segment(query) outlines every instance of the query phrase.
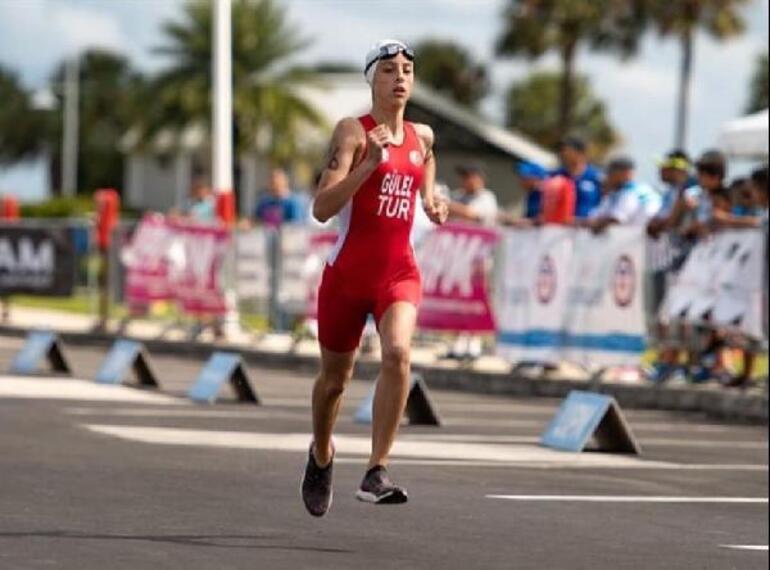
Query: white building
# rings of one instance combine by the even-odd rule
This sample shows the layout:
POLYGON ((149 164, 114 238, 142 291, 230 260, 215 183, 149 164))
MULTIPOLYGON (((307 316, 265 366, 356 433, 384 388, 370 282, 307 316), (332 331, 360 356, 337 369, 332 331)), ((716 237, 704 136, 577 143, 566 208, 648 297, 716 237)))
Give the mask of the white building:
MULTIPOLYGON (((516 205, 522 196, 514 175, 514 165, 521 160, 534 161, 548 168, 556 165, 556 156, 521 136, 497 126, 419 83, 415 87, 406 115, 410 121, 428 123, 436 133, 437 178, 454 188, 457 184, 456 167, 470 161, 482 162, 488 175, 487 186, 497 194, 501 204, 516 205)), ((159 135, 148 150, 139 150, 134 133, 127 134, 122 144, 126 157, 125 201, 130 207, 163 211, 180 206, 186 198, 193 172, 197 169, 209 173, 210 153, 208 134, 202 126, 191 126, 180 133, 164 132, 159 135)), ((326 147, 331 127, 344 116, 357 116, 366 113, 370 106, 370 88, 359 74, 329 74, 322 77, 319 87, 304 87, 299 91, 305 99, 323 113, 329 128, 325 130, 310 128, 302 143, 310 153, 322 157, 326 147)), ((241 215, 249 215, 253 210, 259 189, 263 187, 269 167, 265 159, 255 154, 240 157, 236 187, 241 215)), ((306 186, 310 181, 310 174, 321 165, 299 160, 291 167, 297 186, 306 186)))

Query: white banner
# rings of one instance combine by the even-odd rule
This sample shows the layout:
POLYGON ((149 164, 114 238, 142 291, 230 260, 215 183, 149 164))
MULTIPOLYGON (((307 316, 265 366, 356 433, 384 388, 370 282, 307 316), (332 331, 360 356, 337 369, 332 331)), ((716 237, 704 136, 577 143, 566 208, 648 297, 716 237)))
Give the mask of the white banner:
POLYGON ((732 328, 754 339, 767 338, 766 306, 767 300, 766 268, 766 246, 767 234, 762 230, 752 230, 734 230, 717 233, 700 242, 694 247, 676 281, 668 291, 661 309, 662 317, 669 319, 680 319, 694 323, 711 323, 732 328))
POLYGON ((237 293, 240 299, 257 300, 267 300, 269 296, 270 284, 270 265, 268 255, 267 237, 265 231, 260 228, 238 232, 236 240, 236 270, 237 293))
POLYGON ((640 228, 612 228, 600 235, 572 228, 547 226, 542 228, 527 230, 507 230, 504 235, 503 252, 503 270, 499 272, 498 292, 499 354, 513 362, 572 360, 586 364, 603 366, 637 364, 645 345, 643 298, 643 277, 645 266, 644 237, 640 228))

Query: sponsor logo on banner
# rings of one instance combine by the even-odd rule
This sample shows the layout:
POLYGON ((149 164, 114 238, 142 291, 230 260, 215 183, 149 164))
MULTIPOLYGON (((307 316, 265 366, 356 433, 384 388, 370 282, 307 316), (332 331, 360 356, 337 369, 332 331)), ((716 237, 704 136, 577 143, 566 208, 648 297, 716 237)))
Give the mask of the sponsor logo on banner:
POLYGON ((627 307, 633 302, 636 285, 636 274, 633 261, 628 255, 621 255, 618 259, 615 265, 613 277, 613 284, 612 286, 614 299, 617 305, 621 307, 627 307))
POLYGON ((422 329, 433 330, 475 332, 494 332, 496 327, 488 296, 486 270, 492 258, 492 249, 498 238, 498 233, 486 228, 451 224, 435 229, 425 236, 417 253, 423 284, 423 298, 418 316, 418 324, 422 329))
POLYGON ((541 259, 538 269, 536 288, 537 298, 540 303, 547 304, 552 301, 556 293, 557 287, 557 272, 555 264, 552 258, 548 255, 544 255, 541 259))
POLYGON ((75 265, 75 257, 71 234, 68 229, 27 228, 17 224, 17 226, 0 226, 0 294, 23 293, 46 295, 70 295, 74 285, 75 265))

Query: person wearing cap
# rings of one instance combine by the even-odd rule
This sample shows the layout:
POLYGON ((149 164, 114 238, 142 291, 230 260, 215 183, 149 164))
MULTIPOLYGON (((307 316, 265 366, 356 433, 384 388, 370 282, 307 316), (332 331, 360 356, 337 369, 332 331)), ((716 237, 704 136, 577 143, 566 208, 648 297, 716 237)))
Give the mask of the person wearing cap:
POLYGON ((498 205, 495 194, 490 190, 486 188, 486 176, 483 165, 477 162, 472 162, 459 166, 456 170, 460 178, 461 184, 460 188, 452 194, 452 198, 449 204, 449 215, 454 220, 489 225, 494 225, 497 219, 498 205))
POLYGON ((562 167, 552 173, 557 176, 565 176, 573 181, 575 188, 575 204, 574 217, 578 219, 586 219, 602 200, 602 176, 600 170, 589 163, 587 157, 587 145, 582 138, 575 136, 570 136, 563 139, 558 146, 558 152, 562 167))
POLYGON ((414 84, 415 53, 401 41, 384 39, 373 46, 366 55, 363 72, 373 94, 371 112, 359 118, 344 118, 336 125, 313 205, 313 216, 322 223, 338 215, 340 235, 327 261, 318 293, 318 334, 321 353, 321 369, 312 391, 313 435, 301 484, 301 498, 310 515, 323 516, 331 506, 334 448, 331 437, 343 393, 352 375, 361 335, 369 314, 374 315, 380 338, 382 359, 372 407, 372 445, 367 470, 355 497, 370 503, 406 503, 407 490, 393 483, 385 466, 408 398, 410 371, 410 350, 421 294, 420 277, 410 240, 417 194, 421 193, 423 211, 435 225, 447 221, 448 205, 434 194, 436 164, 433 149, 434 135, 429 126, 404 121, 404 112, 414 84))
POLYGON ((691 161, 686 152, 680 149, 676 149, 669 152, 659 163, 659 175, 663 186, 661 207, 657 214, 651 219, 648 225, 648 234, 656 239, 663 231, 672 230, 674 207, 684 191, 697 185, 697 181, 691 174, 691 161))
POLYGON ((598 207, 591 214, 587 224, 594 232, 600 232, 612 224, 628 225, 643 225, 660 208, 660 197, 655 191, 646 185, 635 181, 634 176, 635 166, 633 160, 625 156, 619 156, 610 161, 606 169, 605 192, 598 207))
POLYGON ((533 162, 525 161, 521 161, 515 167, 515 171, 522 187, 526 193, 523 214, 522 216, 517 216, 509 212, 501 211, 498 216, 498 220, 501 224, 516 227, 529 227, 537 223, 541 213, 542 203, 542 186, 547 174, 546 170, 541 166, 533 162))

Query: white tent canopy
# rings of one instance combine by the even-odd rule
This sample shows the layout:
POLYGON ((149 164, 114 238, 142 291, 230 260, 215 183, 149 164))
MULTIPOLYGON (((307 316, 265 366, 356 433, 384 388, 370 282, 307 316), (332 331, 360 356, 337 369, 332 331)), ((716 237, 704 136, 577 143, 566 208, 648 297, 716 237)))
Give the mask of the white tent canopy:
POLYGON ((719 144, 720 148, 731 157, 758 160, 767 160, 768 156, 768 109, 730 121, 724 124, 720 133, 719 144))

